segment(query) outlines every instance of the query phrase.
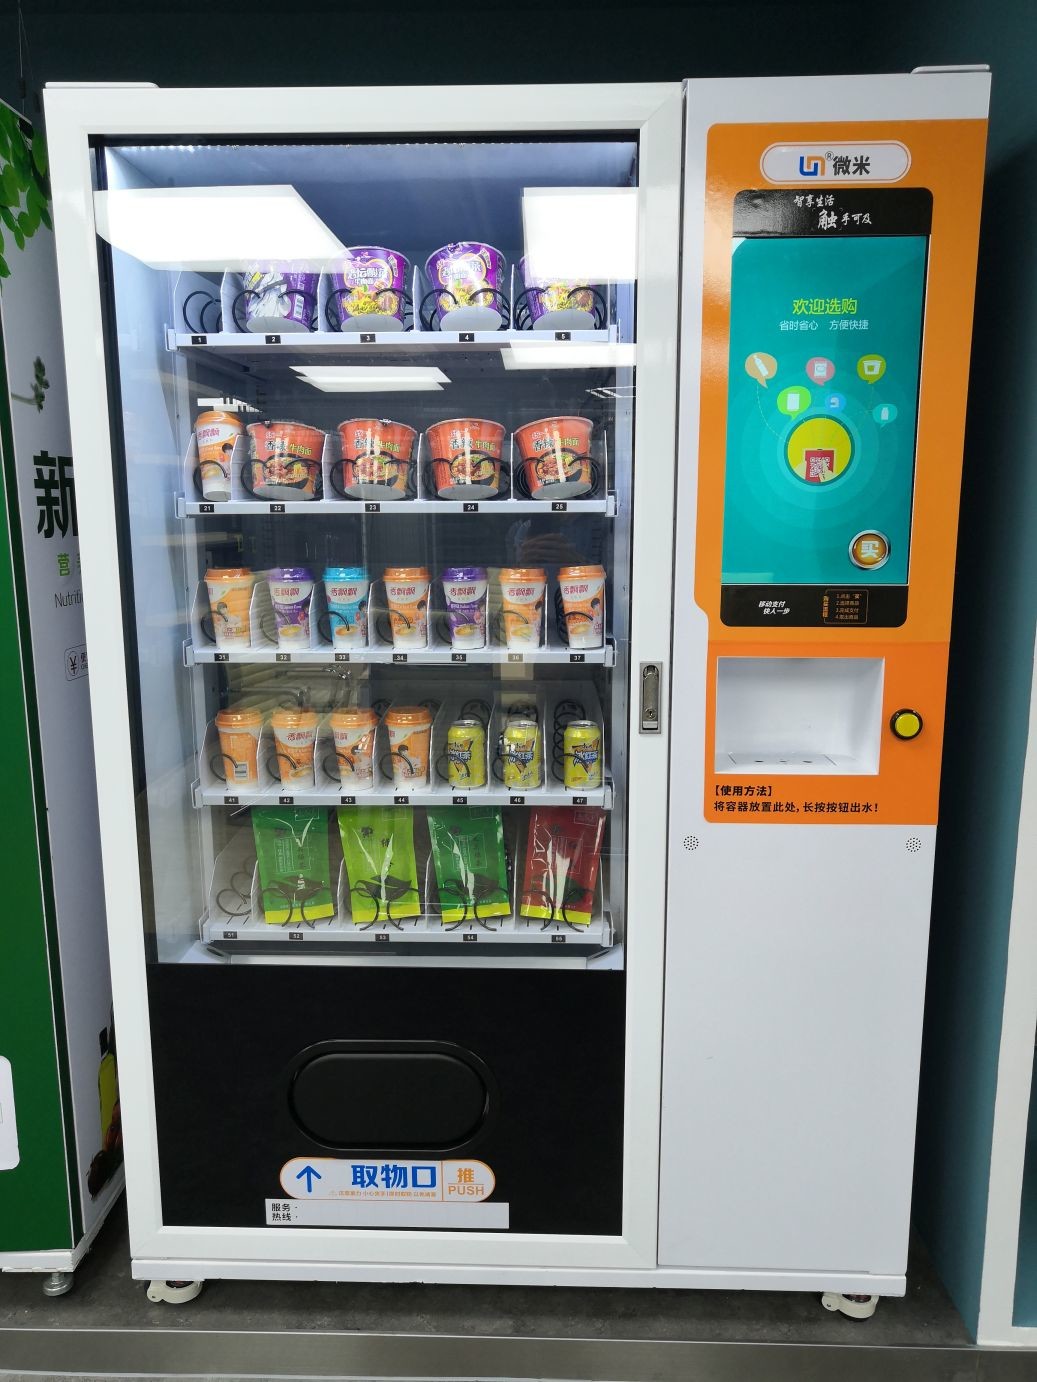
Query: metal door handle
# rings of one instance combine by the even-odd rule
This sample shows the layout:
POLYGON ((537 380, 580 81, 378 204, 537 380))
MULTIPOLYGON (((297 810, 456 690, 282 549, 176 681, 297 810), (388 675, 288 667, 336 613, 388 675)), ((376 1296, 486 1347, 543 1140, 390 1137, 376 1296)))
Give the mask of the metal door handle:
POLYGON ((646 662, 640 664, 640 733, 655 733, 661 731, 661 667, 659 663, 646 662))

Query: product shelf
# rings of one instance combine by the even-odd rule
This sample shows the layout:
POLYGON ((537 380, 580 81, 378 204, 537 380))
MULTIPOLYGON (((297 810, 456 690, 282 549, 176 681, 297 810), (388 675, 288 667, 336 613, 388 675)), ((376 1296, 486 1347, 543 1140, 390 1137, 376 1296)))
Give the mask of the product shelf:
MULTIPOLYGON (((311 356, 315 354, 343 357, 386 354, 433 355, 462 351, 499 351, 514 344, 570 344, 575 347, 614 344, 619 340, 619 329, 614 325, 609 328, 535 333, 527 330, 506 330, 465 332, 408 330, 404 331, 345 332, 322 331, 267 334, 244 332, 191 333, 167 328, 166 345, 170 351, 207 351, 245 355, 311 356)), ((560 360, 559 367, 568 367, 560 360)))

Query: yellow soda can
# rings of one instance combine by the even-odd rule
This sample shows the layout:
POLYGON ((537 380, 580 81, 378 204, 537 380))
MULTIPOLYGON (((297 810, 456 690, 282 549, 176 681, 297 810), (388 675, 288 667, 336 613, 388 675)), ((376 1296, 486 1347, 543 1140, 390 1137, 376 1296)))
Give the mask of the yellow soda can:
POLYGON ((563 742, 564 772, 564 785, 568 790, 577 791, 601 788, 603 779, 601 731, 598 725, 590 721, 580 720, 571 722, 565 727, 563 742))
POLYGON ((540 736, 539 724, 533 719, 514 718, 507 723, 502 738, 503 779, 505 787, 513 791, 523 791, 541 787, 540 736))
POLYGON ((449 784, 459 790, 485 786, 486 782, 486 748, 485 731, 481 722, 473 717, 456 720, 449 728, 447 736, 447 771, 449 784))

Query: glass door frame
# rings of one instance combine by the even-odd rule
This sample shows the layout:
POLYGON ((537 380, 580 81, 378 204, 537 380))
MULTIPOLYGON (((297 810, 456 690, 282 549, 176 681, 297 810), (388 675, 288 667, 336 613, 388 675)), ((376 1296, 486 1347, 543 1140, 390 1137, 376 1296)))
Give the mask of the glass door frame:
MULTIPOLYGON (((45 97, 80 525, 87 635, 91 651, 91 700, 98 741, 98 795, 120 1061, 134 1275, 179 1278, 222 1276, 314 1277, 317 1263, 329 1278, 386 1279, 424 1263, 423 1279, 459 1279, 466 1269, 502 1269, 500 1278, 610 1283, 617 1273, 643 1272, 656 1266, 669 732, 666 687, 672 622, 682 120, 682 87, 669 84, 399 89, 391 95, 359 89, 160 90, 149 85, 49 86, 45 97), (619 1236, 536 1235, 364 1229, 208 1228, 165 1225, 162 1219, 127 682, 108 378, 93 197, 93 147, 107 140, 343 136, 571 135, 584 132, 634 133, 639 138, 636 463, 632 532, 628 721, 627 1004, 625 1066, 623 1233, 619 1236), (642 662, 663 668, 660 730, 642 734, 636 680, 642 662)), ((545 1148, 545 1163, 557 1163, 557 1149, 545 1148)))

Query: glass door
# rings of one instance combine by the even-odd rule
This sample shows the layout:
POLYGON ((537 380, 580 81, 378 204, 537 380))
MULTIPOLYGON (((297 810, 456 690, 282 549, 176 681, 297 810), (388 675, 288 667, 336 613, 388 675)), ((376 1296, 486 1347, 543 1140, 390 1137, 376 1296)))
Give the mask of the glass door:
POLYGON ((113 429, 113 458, 163 1223, 191 1225, 468 1228, 573 1235, 623 1232, 628 950, 634 909, 628 888, 631 658, 639 137, 631 133, 449 139, 97 140, 94 165, 113 429), (428 1209, 416 1194, 419 1165, 475 1181, 474 1201, 428 1209), (199 1135, 213 1154, 250 1169, 219 1189, 189 1170, 199 1135), (587 1169, 581 1190, 542 1177, 545 1136, 587 1169), (329 1210, 335 1177, 347 1187, 329 1210))

